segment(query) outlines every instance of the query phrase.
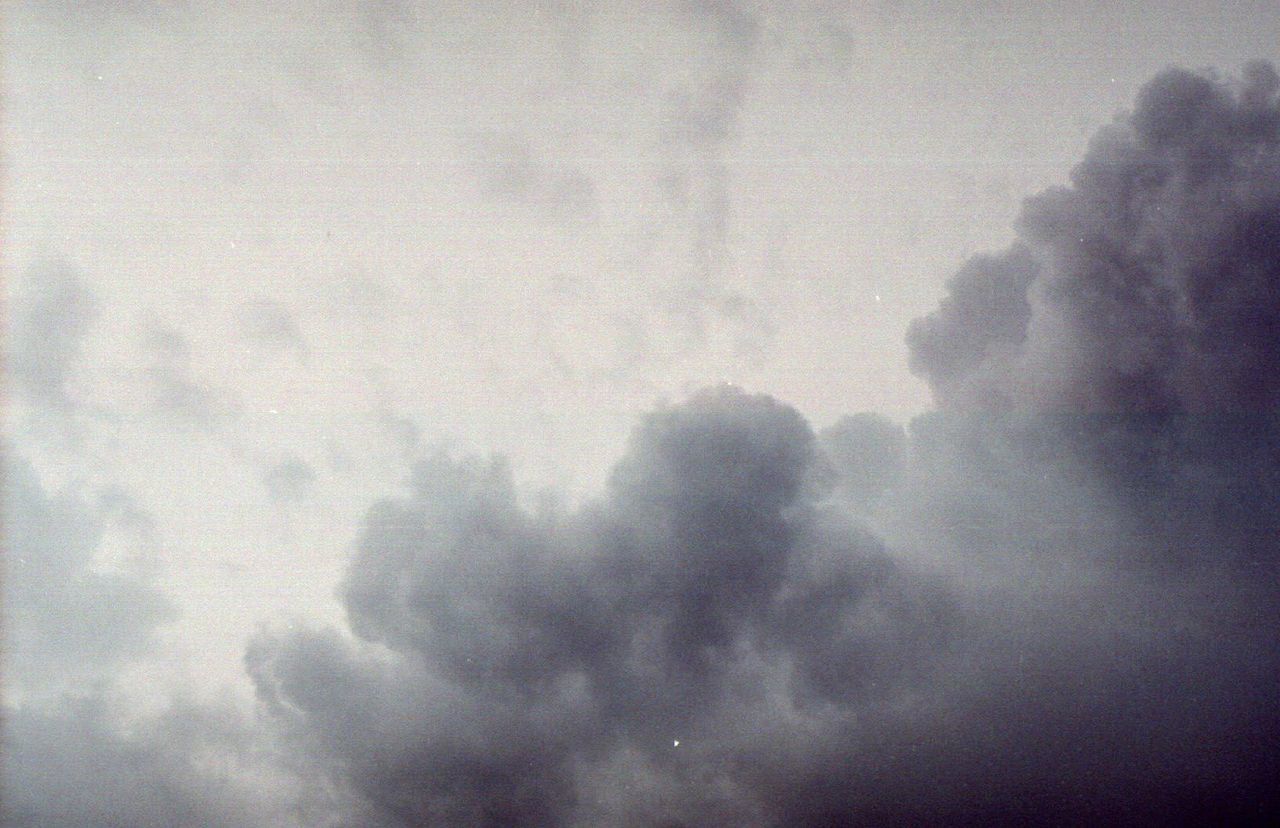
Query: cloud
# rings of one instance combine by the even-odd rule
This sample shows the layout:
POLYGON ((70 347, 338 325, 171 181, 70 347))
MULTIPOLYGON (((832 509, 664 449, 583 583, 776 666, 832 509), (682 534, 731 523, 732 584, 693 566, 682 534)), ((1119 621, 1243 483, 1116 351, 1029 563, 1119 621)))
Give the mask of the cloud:
POLYGON ((152 411, 208 429, 238 415, 239 403, 231 393, 202 384, 192 375, 192 344, 181 331, 163 324, 151 325, 143 344, 146 364, 140 373, 147 407, 152 411))
POLYGON ((910 330, 914 366, 932 383, 940 408, 903 430, 870 414, 846 419, 817 435, 796 411, 773 399, 720 388, 652 413, 638 426, 601 499, 573 511, 523 508, 502 461, 432 456, 418 466, 408 494, 371 507, 341 590, 351 634, 322 627, 260 635, 246 657, 261 700, 300 752, 314 757, 374 824, 707 824, 792 825, 1225 821, 1260 823, 1276 813, 1280 596, 1271 578, 1280 534, 1280 423, 1272 412, 1270 319, 1279 309, 1269 237, 1276 152, 1274 73, 1255 65, 1236 83, 1171 69, 1146 86, 1132 115, 1101 131, 1068 187, 1028 200, 1013 248, 974 259, 958 272, 940 309, 910 330))
MULTIPOLYGON (((99 568, 96 552, 109 521, 147 522, 122 494, 51 493, 22 461, 14 462, 6 504, 10 676, 22 692, 6 703, 5 824, 134 825, 765 825, 1270 822, 1279 810, 1280 593, 1272 576, 1280 549, 1280 418, 1276 418, 1277 76, 1257 63, 1239 81, 1170 69, 1145 87, 1134 110, 1099 133, 1069 185, 1028 200, 1012 247, 973 259, 957 273, 940 308, 910 330, 913 367, 932 385, 939 408, 903 429, 874 415, 853 415, 819 432, 785 403, 727 388, 708 391, 644 417, 600 498, 575 508, 525 506, 504 461, 434 454, 419 462, 405 493, 369 508, 339 592, 347 628, 293 625, 256 635, 244 657, 261 705, 261 719, 175 699, 158 715, 133 715, 111 681, 146 654, 172 608, 141 573, 99 568)), ((684 5, 717 45, 716 66, 667 91, 668 205, 688 219, 692 319, 748 306, 721 277, 731 231, 728 163, 765 22, 725 2, 684 5)), ((72 275, 31 280, 15 324, 21 394, 58 403, 70 398, 75 359, 94 304, 72 275)), ((229 407, 196 380, 191 345, 180 331, 154 329, 142 378, 154 407, 207 426, 229 407)), ((480 179, 494 200, 529 204, 556 192, 557 171, 516 137, 482 160, 480 179)), ((296 346, 294 322, 265 304, 246 316, 242 340, 275 354, 296 346)), ((314 472, 295 456, 281 454, 261 482, 279 502, 304 496, 314 472)), ((403 453, 417 454, 425 442, 399 423, 403 453)), ((398 39, 375 30, 371 42, 396 54, 398 39)))
POLYGON ((49 493, 25 458, 9 451, 5 459, 5 659, 3 799, 0 823, 6 826, 189 826, 322 825, 335 808, 322 789, 306 782, 305 762, 276 754, 270 736, 227 702, 199 702, 181 697, 144 700, 159 711, 139 712, 138 697, 124 692, 118 679, 130 669, 145 668, 154 682, 158 662, 152 662, 162 629, 177 618, 178 609, 141 568, 102 561, 106 532, 116 524, 142 534, 150 531, 150 519, 122 490, 103 490, 95 506, 76 489, 49 493))
POLYGON ((829 461, 835 489, 849 508, 860 513, 870 510, 884 494, 898 486, 906 464, 907 435, 902 427, 882 417, 870 413, 844 417, 819 435, 824 455, 829 461))
POLYGON ((14 293, 10 322, 8 368, 16 389, 38 403, 62 407, 70 404, 68 387, 81 354, 83 340, 96 315, 96 299, 76 268, 66 260, 55 258, 37 260, 26 270, 14 293))
POLYGON ((296 502, 305 498, 309 493, 314 483, 316 475, 313 468, 301 458, 294 454, 290 453, 268 468, 262 475, 262 481, 272 501, 278 503, 296 502))
POLYGON ((573 225, 595 221, 599 209, 595 183, 587 173, 574 166, 545 159, 529 139, 521 135, 509 133, 487 133, 474 138, 469 147, 480 195, 491 202, 524 205, 536 208, 538 214, 558 223, 573 225))
MULTIPOLYGON (((910 326, 911 365, 929 381, 939 406, 956 416, 934 420, 952 431, 930 450, 961 460, 948 474, 959 499, 975 500, 978 483, 1004 464, 988 502, 1005 505, 1029 497, 1074 504, 1086 494, 1106 508, 1083 512, 1118 527, 1115 537, 1096 541, 1099 555, 1165 567, 1212 561, 1214 566, 1258 565, 1275 559, 1276 510, 1266 502, 1275 490, 1277 373, 1280 321, 1280 263, 1275 242, 1280 214, 1280 83, 1272 66, 1249 64, 1239 80, 1170 68, 1142 88, 1133 111, 1098 132, 1068 187, 1052 189, 1028 199, 1018 222, 1019 240, 1004 253, 975 257, 958 272, 938 310, 910 326), (1080 496, 1062 496, 1031 477, 1009 487, 1017 461, 1034 460, 1045 479, 1065 480, 1080 496), (971 443, 966 455, 955 453, 957 440, 971 443), (989 452, 982 460, 972 448, 982 443, 989 452)), ((1080 522, 1059 504, 1060 525, 1080 522)))
POLYGON ((740 137, 742 113, 759 69, 762 14, 730 2, 687 2, 676 5, 676 23, 693 44, 687 70, 661 89, 660 129, 655 137, 662 155, 653 185, 666 210, 653 216, 644 232, 645 243, 635 262, 640 266, 657 265, 645 278, 652 279, 659 312, 667 323, 666 340, 678 343, 676 350, 703 347, 716 328, 726 329, 733 341, 736 357, 759 358, 773 334, 770 316, 736 282, 734 254, 732 180, 729 158, 740 137), (680 263, 672 269, 670 256, 680 263))
MULTIPOLYGON (((912 368, 928 380, 939 404, 948 404, 967 391, 974 394, 990 385, 999 385, 1000 372, 1008 370, 1007 363, 1024 344, 1032 311, 1026 292, 1042 267, 1026 247, 1016 246, 1000 255, 982 254, 970 260, 948 283, 948 294, 934 313, 913 323, 908 333, 912 368), (984 383, 985 375, 996 374, 984 383)), ((1012 404, 1010 399, 984 398, 985 404, 991 406, 1012 404)))
POLYGON ((158 828, 209 826, 332 826, 333 804, 319 787, 308 784, 287 759, 274 753, 253 724, 230 705, 193 703, 182 699, 172 700, 161 713, 130 724, 126 704, 108 692, 67 695, 50 704, 28 704, 5 710, 6 760, 4 770, 6 798, 0 810, 0 822, 7 826, 36 826, 158 828))
POLYGON ((613 791, 609 768, 631 768, 654 777, 663 796, 632 802, 640 821, 760 811, 746 778, 724 768, 707 791, 699 784, 701 762, 770 761, 752 730, 782 726, 794 704, 844 707, 895 683, 903 672, 902 656, 932 638, 935 618, 946 613, 942 597, 900 575, 872 536, 819 509, 803 495, 816 444, 808 426, 794 411, 767 398, 724 389, 652 415, 633 437, 630 451, 614 470, 607 499, 572 515, 531 514, 520 508, 503 464, 438 456, 419 465, 410 497, 379 503, 370 512, 342 592, 357 641, 323 629, 258 640, 247 659, 264 700, 321 745, 336 771, 386 815, 387 824, 566 824, 594 812, 613 791), (680 815, 676 801, 694 810, 680 815))
POLYGON ((238 322, 241 335, 253 353, 261 360, 270 360, 290 352, 304 363, 308 354, 307 344, 292 314, 279 302, 268 299, 259 299, 245 304, 240 308, 238 322))
POLYGON ((12 688, 28 690, 94 680, 150 648, 159 625, 174 618, 176 609, 142 574, 123 570, 104 570, 94 561, 107 517, 72 491, 53 495, 46 491, 29 463, 18 455, 6 457, 5 523, 6 527, 6 683, 12 688))
MULTIPOLYGON (((875 417, 851 418, 817 438, 795 411, 770 399, 721 389, 649 415, 613 472, 607 497, 572 514, 522 510, 502 462, 432 457, 417 468, 411 495, 372 507, 341 592, 355 639, 328 628, 260 637, 247 658, 262 699, 385 824, 708 824, 894 824, 964 820, 1149 820, 1211 809, 1240 818, 1272 808, 1266 747, 1280 730, 1273 704, 1275 588, 1228 564, 1232 543, 1259 542, 1230 528, 1243 515, 1202 509, 1197 533, 1180 521, 1155 534, 1142 521, 1163 495, 1137 509, 1108 495, 1097 474, 1054 442, 1056 423, 935 415, 913 427, 907 469, 903 433, 875 417), (1189 566, 1135 569, 1125 555, 1143 544, 1192 546, 1215 538, 1215 554, 1189 566), (896 553, 849 514, 886 495, 917 533, 894 532, 905 551, 896 553), (948 566, 912 564, 911 545, 949 556, 948 566), (831 476, 862 461, 861 473, 831 476)), ((1193 451, 1170 445, 1166 464, 1196 466, 1193 451)), ((1228 491, 1220 486, 1202 497, 1216 503, 1228 491)), ((1276 520, 1272 506, 1251 527, 1276 520)))
POLYGON ((1279 398, 1280 294, 1274 275, 1280 265, 1280 105, 1274 68, 1252 63, 1238 82, 1172 68, 1143 87, 1133 112, 1098 132, 1068 187, 1052 189, 1027 200, 1018 223, 1020 240, 1004 254, 975 258, 953 280, 950 293, 937 313, 914 324, 908 335, 914 369, 929 381, 941 405, 1052 411, 1148 412, 1269 411, 1279 398))
POLYGON ((903 542, 950 559, 968 582, 1000 587, 986 614, 997 622, 974 657, 987 665, 979 721, 1003 707, 1000 742, 976 741, 1000 766, 1005 793, 990 794, 993 774, 981 776, 995 817, 1009 818, 1016 797, 1028 816, 1136 821, 1223 818, 1258 822, 1279 806, 1264 778, 1275 770, 1270 746, 1280 732, 1275 706, 1274 655, 1264 642, 1276 633, 1280 594, 1255 580, 1280 557, 1274 359, 1277 340, 1268 333, 1280 313, 1271 230, 1279 210, 1280 135, 1274 70, 1256 63, 1236 82, 1173 68, 1144 86, 1134 111, 1098 133, 1068 186, 1028 198, 1018 225, 1020 239, 1004 253, 977 257, 960 269, 939 309, 909 329, 913 365, 930 383, 942 410, 913 423, 909 477, 898 500, 903 542), (1056 736, 1035 737, 1032 720, 1057 723, 1056 736), (1014 642, 1022 650, 1017 671, 1000 661, 1014 642), (1074 784, 1088 797, 1071 805, 1068 792, 1074 784), (1037 778, 1053 767, 1056 781, 1037 778))

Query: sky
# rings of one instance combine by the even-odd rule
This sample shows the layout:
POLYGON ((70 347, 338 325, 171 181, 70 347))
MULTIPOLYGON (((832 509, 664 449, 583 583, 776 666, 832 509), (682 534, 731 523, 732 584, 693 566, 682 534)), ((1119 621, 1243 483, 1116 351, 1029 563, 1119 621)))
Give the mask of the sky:
POLYGON ((4 538, 4 825, 776 825, 1268 821, 1280 742, 1278 691, 1280 468, 1280 10, 1271 3, 555 3, 14 3, 3 23, 4 538))

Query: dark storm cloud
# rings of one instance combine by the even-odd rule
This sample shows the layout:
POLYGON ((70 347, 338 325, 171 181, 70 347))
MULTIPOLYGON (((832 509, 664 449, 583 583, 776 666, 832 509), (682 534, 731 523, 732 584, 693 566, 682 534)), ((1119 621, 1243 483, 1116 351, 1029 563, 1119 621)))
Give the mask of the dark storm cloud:
POLYGON ((1098 132, 1068 187, 1049 190, 1026 201, 1018 225, 1021 240, 1005 254, 977 258, 958 274, 940 310, 910 328, 913 367, 929 381, 941 403, 963 407, 1011 407, 1041 411, 1254 412, 1273 410, 1280 396, 1280 118, 1276 72, 1267 64, 1252 64, 1238 82, 1173 68, 1143 87, 1133 112, 1098 132))
POLYGON ((888 491, 899 485, 906 461, 907 436, 903 428, 882 417, 870 414, 860 414, 845 417, 821 433, 819 438, 833 476, 834 487, 846 505, 857 513, 870 509, 888 491))
POLYGON ((329 629, 260 636, 246 658, 262 699, 293 739, 385 825, 477 824, 796 825, 1264 822, 1280 808, 1274 789, 1280 745, 1280 592, 1273 577, 1280 535, 1280 431, 1274 411, 1271 321, 1280 311, 1273 245, 1276 106, 1274 73, 1255 65, 1238 84, 1170 70, 1144 89, 1134 114, 1101 132, 1067 188, 1028 201, 1018 245, 964 266, 939 311, 912 328, 913 358, 944 406, 903 430, 871 415, 845 419, 816 437, 796 411, 770 399, 721 389, 654 413, 639 426, 602 499, 570 513, 522 508, 502 463, 435 456, 419 465, 410 495, 371 508, 341 592, 354 639, 329 629))
MULTIPOLYGON (((1144 88, 1133 112, 1100 131, 1070 184, 1028 200, 1014 246, 961 267, 938 311, 910 329, 913 366, 931 383, 940 409, 903 428, 869 414, 845 418, 817 435, 796 411, 767 397, 715 390, 644 418, 600 499, 575 509, 525 507, 503 462, 434 455, 417 465, 407 493, 370 508, 340 592, 350 631, 300 626, 255 637, 245 659, 267 717, 252 724, 220 709, 171 703, 161 715, 130 716, 114 704, 112 680, 146 653, 172 610, 144 576, 98 568, 94 557, 111 520, 148 532, 146 516, 120 492, 51 494, 20 459, 6 473, 7 675, 5 825, 502 825, 1269 824, 1280 809, 1280 649, 1280 553, 1280 357, 1278 87, 1275 71, 1257 63, 1238 82, 1171 69, 1144 88)), ((729 164, 763 24, 727 2, 682 5, 719 51, 712 69, 667 92, 668 205, 689 220, 691 320, 751 307, 720 278, 730 239, 729 164)), ((14 379, 28 400, 65 405, 94 303, 72 271, 57 268, 28 282, 15 301, 14 379)), ((191 344, 179 330, 155 328, 141 375, 153 407, 208 427, 231 409, 199 381, 191 344)), ((516 137, 482 158, 480 181, 493 201, 529 205, 555 192, 556 169, 516 137)), ((295 323, 268 305, 247 316, 240 342, 274 355, 295 347, 295 323)), ((261 481, 278 503, 305 496, 315 473, 297 457, 282 456, 261 481)), ((387 420, 407 454, 421 450, 413 429, 387 420)))
MULTIPOLYGON (((1269 235, 1280 213, 1280 159, 1275 72, 1258 63, 1235 82, 1180 70, 1164 71, 1141 91, 1134 112, 1099 132, 1067 187, 1028 199, 1018 225, 1020 240, 1003 254, 977 257, 958 272, 939 310, 910 329, 913 365, 930 382, 942 410, 913 423, 910 471, 899 502, 902 542, 961 562, 965 578, 993 590, 982 639, 973 639, 970 663, 986 665, 977 725, 1003 707, 999 725, 973 743, 990 764, 968 813, 1002 818, 1263 822, 1279 807, 1271 785, 1280 730, 1274 637, 1280 628, 1280 598, 1272 576, 1280 554, 1280 436, 1276 412, 1280 263, 1269 235), (1048 727, 1044 737, 1031 734, 1032 720, 1048 727), (1016 671, 1003 659, 1020 650, 1016 671)), ((950 760, 938 777, 962 779, 976 771, 950 760)), ((952 801, 939 813, 965 815, 965 808, 952 801)), ((954 719, 970 727, 970 712, 954 719)))
MULTIPOLYGON (((412 496, 373 507, 342 591, 357 641, 324 629, 257 640, 247 659, 264 701, 388 824, 894 824, 979 819, 1028 821, 1177 819, 1180 813, 1249 818, 1272 809, 1270 745, 1280 736, 1273 637, 1280 608, 1274 586, 1206 560, 1190 568, 1136 572, 1113 557, 1151 537, 1038 427, 1020 430, 1006 421, 938 415, 913 429, 911 467, 903 469, 903 432, 874 417, 850 418, 816 439, 801 418, 773 400, 723 390, 649 417, 612 473, 609 498, 570 515, 521 509, 502 463, 432 458, 418 467, 412 496), (908 567, 847 514, 896 488, 895 505, 920 526, 901 542, 951 550, 963 571, 946 576, 908 567)), ((1200 535, 1168 529, 1159 543, 1235 543, 1226 527, 1241 515, 1201 511, 1200 535)))
MULTIPOLYGON (((1052 189, 1027 200, 1018 223, 1020 240, 1005 253, 977 257, 960 269, 938 311, 911 326, 912 366, 929 381, 944 411, 988 411, 986 417, 935 418, 950 433, 940 444, 956 460, 954 492, 970 502, 993 463, 1007 466, 993 478, 1004 488, 987 499, 1005 505, 1040 492, 1047 502, 1074 502, 1030 478, 1013 488, 1010 474, 1033 460, 1052 478, 1071 465, 1084 465, 1099 496, 1126 525, 1125 533, 1098 544, 1098 554, 1166 567, 1213 558, 1218 564, 1275 561, 1277 445, 1280 344, 1280 82, 1269 64, 1250 64, 1238 81, 1171 68, 1143 87, 1133 112, 1098 132, 1067 188, 1052 189), (971 449, 984 444, 986 459, 971 449)), ((1060 523, 1076 522, 1060 507, 1060 523)))
POLYGON ((626 458, 614 469, 608 499, 573 515, 531 514, 520 508, 503 465, 437 457, 419 466, 410 498, 380 503, 371 511, 342 592, 356 635, 389 648, 390 657, 381 661, 368 646, 322 631, 257 641, 248 659, 263 698, 317 740, 354 788, 385 812, 389 824, 561 824, 592 816, 616 821, 610 767, 653 776, 661 795, 625 803, 640 825, 680 818, 753 817, 769 807, 749 793, 750 777, 718 763, 774 763, 754 730, 780 727, 794 705, 842 709, 879 696, 909 671, 906 655, 929 647, 948 608, 941 595, 899 574, 875 537, 822 510, 805 495, 815 449, 813 434, 796 412, 767 399, 723 390, 654 415, 636 432, 626 458), (704 791, 707 772, 720 779, 704 791))

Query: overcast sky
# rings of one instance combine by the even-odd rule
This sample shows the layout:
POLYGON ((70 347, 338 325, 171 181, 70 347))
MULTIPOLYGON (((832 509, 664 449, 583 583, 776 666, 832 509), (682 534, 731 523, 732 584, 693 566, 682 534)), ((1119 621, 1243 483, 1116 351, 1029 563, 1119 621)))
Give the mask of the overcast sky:
POLYGON ((1271 2, 1052 3, 484 2, 6 3, 3 27, 6 551, 6 825, 860 824, 925 818, 1168 817, 1198 803, 1261 819, 1261 783, 1280 737, 1274 691, 1275 547, 1280 241, 1275 61, 1280 63, 1280 8, 1271 2), (1081 734, 1032 741, 1041 721, 1081 734), (996 735, 983 725, 1003 708, 1015 722, 996 735), (1112 761, 1113 742, 1143 745, 1112 761))

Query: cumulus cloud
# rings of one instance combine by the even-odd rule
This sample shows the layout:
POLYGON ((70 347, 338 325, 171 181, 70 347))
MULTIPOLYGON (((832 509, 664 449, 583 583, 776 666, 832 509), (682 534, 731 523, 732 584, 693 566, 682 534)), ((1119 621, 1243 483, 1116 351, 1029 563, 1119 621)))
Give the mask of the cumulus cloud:
POLYGON ((314 757, 374 824, 846 825, 851 824, 1262 822, 1276 812, 1280 595, 1274 585, 1280 496, 1270 320, 1280 312, 1272 253, 1277 115, 1275 72, 1257 64, 1236 82, 1171 69, 1146 86, 1133 113, 1100 132, 1070 186, 1028 200, 1014 247, 965 264, 938 311, 910 329, 913 364, 932 384, 941 409, 902 429, 869 414, 846 419, 817 435, 796 411, 772 399, 722 388, 645 418, 600 499, 573 511, 523 508, 502 462, 435 455, 418 465, 409 493, 371 507, 341 590, 351 632, 319 628, 260 635, 246 657, 261 700, 298 750, 314 757))
MULTIPOLYGON (((158 716, 134 712, 113 678, 145 656, 174 609, 143 573, 98 565, 103 529, 113 519, 146 529, 146 514, 121 492, 51 492, 20 458, 6 472, 5 825, 750 825, 1271 823, 1279 809, 1280 590, 1274 577, 1280 542, 1280 417, 1276 417, 1280 258, 1280 80, 1270 65, 1250 64, 1238 80, 1170 69, 1144 88, 1133 110, 1099 132, 1068 185, 1028 199, 1012 247, 965 263, 938 309, 909 330, 912 365, 931 385, 939 408, 905 428, 870 414, 850 416, 819 432, 786 403, 730 389, 709 390, 644 417, 600 497, 579 507, 526 506, 504 461, 436 453, 418 462, 406 491, 368 509, 339 592, 346 628, 293 624, 255 636, 244 657, 262 717, 171 699, 158 716)), ((663 216, 644 230, 679 249, 666 300, 697 336, 709 320, 768 330, 766 315, 732 284, 731 159, 771 18, 733 3, 708 0, 678 6, 705 62, 660 79, 663 216)), ((42 405, 66 404, 95 301, 70 267, 40 265, 15 297, 12 368, 18 393, 42 405)), ((590 176, 552 161, 518 131, 481 138, 474 151, 482 194, 493 201, 587 214, 597 205, 590 176)), ((156 326, 139 377, 149 407, 209 427, 234 413, 234 401, 205 386, 185 333, 156 326)), ((272 301, 242 306, 237 343, 270 358, 307 348, 293 317, 272 301)), ((375 7, 353 38, 375 64, 409 59, 417 14, 393 2, 375 7)), ((299 455, 280 453, 259 478, 277 504, 305 498, 316 477, 299 455)), ((424 450, 412 422, 382 417, 398 456, 424 450)), ((846 66, 854 44, 849 29, 824 30, 831 65, 846 66)), ((396 303, 356 285, 371 327, 396 303)))
POLYGON ((634 434, 630 451, 614 470, 607 498, 574 514, 532 514, 519 507, 506 469, 499 463, 434 457, 418 467, 411 496, 373 507, 342 590, 356 641, 322 630, 258 640, 247 660, 264 700, 321 745, 334 767, 393 824, 556 824, 620 818, 623 806, 642 825, 669 819, 756 819, 770 807, 752 791, 755 763, 775 764, 759 731, 785 728, 800 706, 819 717, 882 695, 910 672, 908 652, 928 647, 948 610, 944 596, 902 575, 873 536, 821 508, 805 493, 816 444, 810 428, 793 410, 767 398, 720 390, 652 415, 634 434), (618 773, 650 778, 654 789, 614 803, 618 773))
POLYGON ((1142 89, 1133 112, 1098 132, 1067 187, 1052 189, 1027 200, 1018 223, 1020 241, 1003 254, 975 258, 953 279, 950 294, 935 314, 914 324, 909 333, 914 368, 930 382, 941 404, 989 408, 1010 407, 1038 411, 1258 412, 1271 410, 1277 402, 1280 295, 1275 274, 1280 265, 1280 107, 1275 70, 1268 64, 1251 64, 1237 81, 1176 69, 1163 72, 1142 89))
MULTIPOLYGON (((1107 506, 1122 505, 1129 536, 1099 545, 1114 556, 1167 564, 1195 559, 1273 561, 1276 512, 1266 501, 1275 491, 1277 374, 1280 268, 1274 236, 1280 209, 1280 107, 1274 68, 1251 63, 1237 80, 1170 68, 1142 88, 1133 111, 1100 131, 1067 186, 1028 198, 1018 223, 1019 240, 1004 253, 975 257, 958 272, 938 310, 910 326, 911 365, 928 380, 953 434, 940 444, 953 446, 963 431, 970 450, 951 488, 971 500, 988 468, 1034 457, 1045 475, 990 497, 997 504, 1029 496, 1058 497, 1041 483, 1076 465, 1107 506), (972 449, 985 442, 989 455, 982 461, 972 449)), ((1002 471, 996 479, 1007 487, 1011 475, 1002 471)))
MULTIPOLYGON (((1267 746, 1276 737, 1274 626, 1276 592, 1225 567, 1136 572, 1111 556, 1145 539, 1126 504, 1106 497, 1091 471, 1044 447, 1044 430, 936 417, 914 429, 912 451, 926 456, 902 470, 903 434, 877 418, 852 418, 817 438, 793 409, 726 389, 656 413, 638 428, 603 500, 570 514, 522 510, 501 462, 434 457, 418 466, 411 495, 372 508, 342 590, 355 638, 324 629, 261 637, 247 659, 263 700, 385 824, 875 824, 946 820, 1148 820, 1214 812, 1242 818, 1271 808, 1267 746), (922 520, 923 532, 902 539, 960 551, 961 573, 909 563, 850 516, 849 506, 885 493, 893 484, 898 507, 922 520), (830 481, 853 458, 865 458, 869 471, 840 485, 830 481), (936 491, 909 495, 922 482, 936 491)), ((1224 528, 1231 516, 1205 514, 1204 536, 1224 528)), ((1163 542, 1198 543, 1175 526, 1163 542)))
MULTIPOLYGON (((1040 270, 1040 265, 1024 246, 1016 246, 1000 255, 982 254, 969 261, 949 282, 948 294, 934 313, 913 323, 908 333, 912 367, 928 380, 938 401, 945 404, 965 389, 981 385, 977 375, 995 374, 1008 369, 1007 362, 1025 342, 1032 309, 1026 292, 1040 270)), ((983 403, 993 407, 1010 402, 1007 397, 983 398, 983 403)))

